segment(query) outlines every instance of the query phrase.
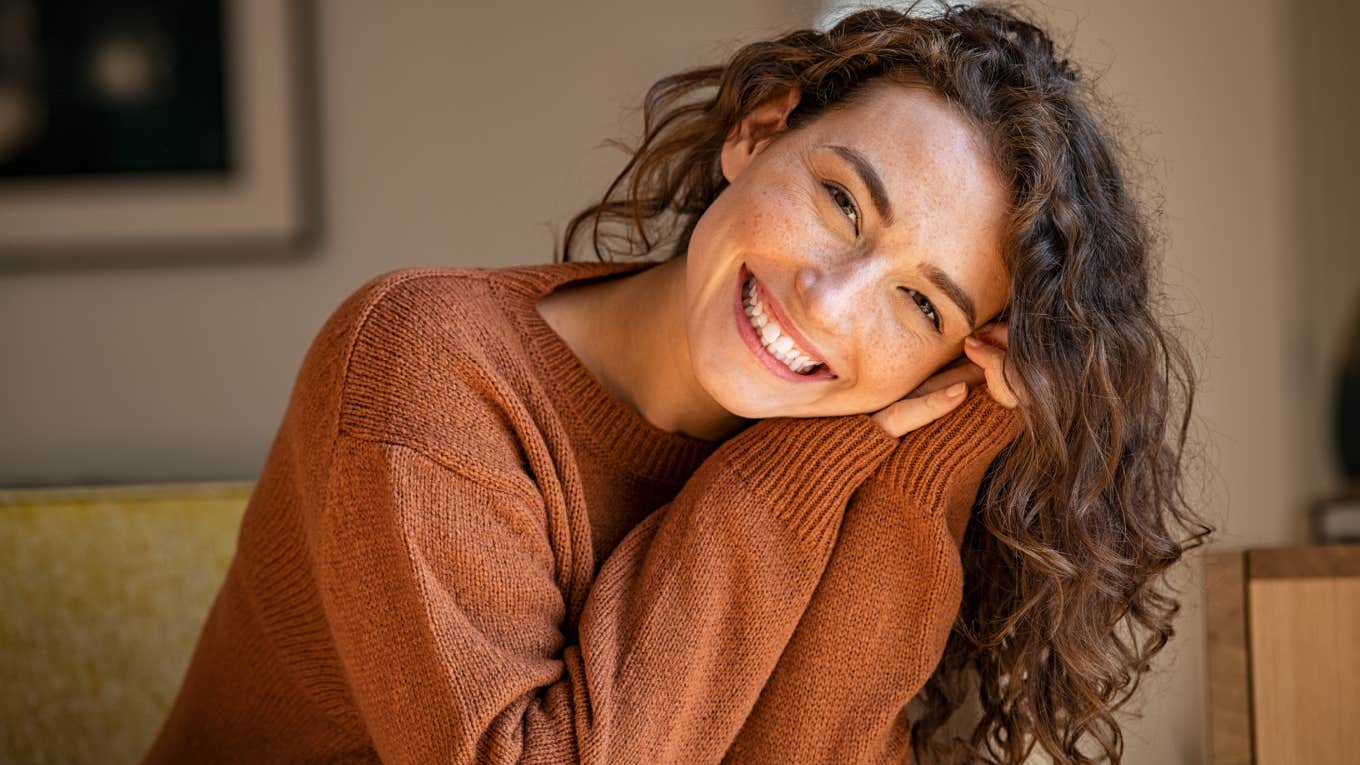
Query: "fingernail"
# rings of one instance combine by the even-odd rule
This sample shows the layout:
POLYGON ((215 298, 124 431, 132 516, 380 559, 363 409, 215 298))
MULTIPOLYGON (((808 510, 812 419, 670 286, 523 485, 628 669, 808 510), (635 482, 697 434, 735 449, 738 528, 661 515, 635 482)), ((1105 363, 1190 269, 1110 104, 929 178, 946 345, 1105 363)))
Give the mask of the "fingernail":
POLYGON ((946 396, 953 398, 962 395, 966 388, 966 383, 960 382, 949 387, 946 391, 946 396))
POLYGON ((967 336, 964 341, 967 346, 975 348, 982 345, 981 341, 976 338, 972 336, 967 336))

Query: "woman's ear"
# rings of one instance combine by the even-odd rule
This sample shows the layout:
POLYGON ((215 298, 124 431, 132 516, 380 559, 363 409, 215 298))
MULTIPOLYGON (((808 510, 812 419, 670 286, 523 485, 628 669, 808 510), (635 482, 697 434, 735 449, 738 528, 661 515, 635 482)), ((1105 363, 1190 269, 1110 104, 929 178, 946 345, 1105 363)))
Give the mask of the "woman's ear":
POLYGON ((787 129, 787 117, 801 99, 801 90, 794 86, 781 96, 770 98, 744 115, 732 129, 723 145, 720 161, 724 176, 730 184, 745 168, 754 157, 780 132, 787 129))

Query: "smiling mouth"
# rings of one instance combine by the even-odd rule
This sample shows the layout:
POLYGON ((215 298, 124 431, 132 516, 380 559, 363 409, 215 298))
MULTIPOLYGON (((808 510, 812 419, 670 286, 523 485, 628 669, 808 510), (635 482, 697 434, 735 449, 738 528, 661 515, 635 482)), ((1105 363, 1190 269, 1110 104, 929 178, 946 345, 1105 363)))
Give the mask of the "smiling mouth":
POLYGON ((810 375, 820 368, 826 367, 824 363, 797 346, 781 325, 777 321, 767 314, 765 306, 757 293, 754 276, 748 278, 743 290, 743 301, 744 311, 764 349, 795 373, 803 375, 810 375))
POLYGON ((742 263, 734 286, 732 306, 738 332, 751 353, 775 376, 791 382, 817 382, 838 379, 826 363, 814 355, 815 351, 787 321, 785 312, 764 290, 753 274, 742 263))

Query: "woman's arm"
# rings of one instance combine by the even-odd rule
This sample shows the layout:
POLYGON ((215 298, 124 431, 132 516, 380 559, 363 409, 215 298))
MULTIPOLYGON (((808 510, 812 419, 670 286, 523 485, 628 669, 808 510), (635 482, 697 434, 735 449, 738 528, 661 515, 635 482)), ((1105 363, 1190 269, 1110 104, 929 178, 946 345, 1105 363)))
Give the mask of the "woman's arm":
POLYGON ((988 464, 1019 430, 1017 417, 978 386, 953 414, 905 436, 895 451, 852 496, 834 552, 804 615, 752 712, 723 762, 727 763, 806 762, 903 762, 909 745, 905 705, 925 683, 940 660, 961 601, 962 571, 958 551, 967 517, 988 464))
POLYGON ((673 499, 633 528, 601 566, 574 633, 563 634, 564 604, 554 556, 542 497, 507 487, 532 483, 474 463, 445 464, 415 448, 342 434, 335 455, 314 559, 323 606, 355 705, 384 762, 717 763, 746 720, 822 577, 850 495, 899 443, 864 414, 850 417, 761 420, 720 446, 673 499))

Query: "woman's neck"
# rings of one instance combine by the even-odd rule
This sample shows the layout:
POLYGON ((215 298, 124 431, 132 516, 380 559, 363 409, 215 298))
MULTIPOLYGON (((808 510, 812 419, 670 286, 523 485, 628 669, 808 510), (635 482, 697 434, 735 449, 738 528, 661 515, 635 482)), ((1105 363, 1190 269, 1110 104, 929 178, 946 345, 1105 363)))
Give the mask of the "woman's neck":
POLYGON ((638 412, 645 420, 665 431, 712 441, 725 440, 750 422, 727 411, 701 386, 693 371, 685 330, 686 259, 681 256, 623 277, 558 290, 539 300, 538 307, 545 320, 611 393, 638 412))

